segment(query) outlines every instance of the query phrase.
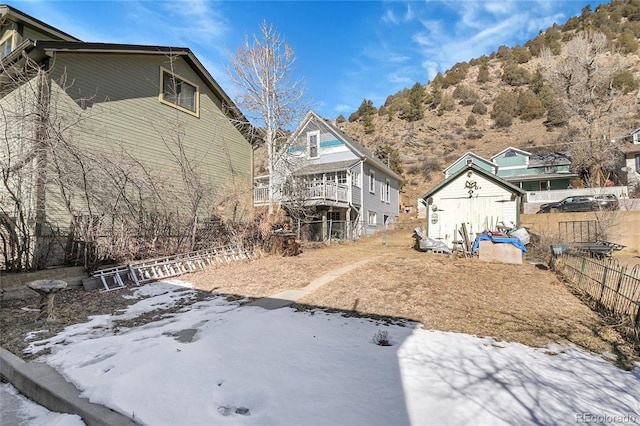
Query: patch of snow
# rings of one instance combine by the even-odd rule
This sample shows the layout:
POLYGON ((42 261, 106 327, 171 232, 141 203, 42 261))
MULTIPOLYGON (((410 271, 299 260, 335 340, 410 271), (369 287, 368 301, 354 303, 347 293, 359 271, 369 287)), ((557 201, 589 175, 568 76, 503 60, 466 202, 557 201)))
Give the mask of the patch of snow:
MULTIPOLYGON (((270 310, 229 302, 222 296, 192 304, 189 309, 142 326, 112 332, 108 318, 96 317, 89 323, 72 326, 54 338, 32 344, 52 350, 41 359, 57 369, 92 402, 102 404, 145 424, 236 424, 375 425, 406 424, 571 424, 591 416, 620 416, 632 424, 640 424, 640 367, 631 372, 620 370, 598 355, 590 354, 572 346, 553 345, 542 349, 461 334, 424 330, 417 324, 390 325, 364 318, 348 318, 319 310, 298 312, 291 308, 270 310), (372 336, 384 330, 393 345, 385 347, 372 344, 372 336)), ((123 316, 134 316, 158 306, 171 306, 190 293, 168 283, 157 283, 146 291, 146 298, 129 307, 123 316)))

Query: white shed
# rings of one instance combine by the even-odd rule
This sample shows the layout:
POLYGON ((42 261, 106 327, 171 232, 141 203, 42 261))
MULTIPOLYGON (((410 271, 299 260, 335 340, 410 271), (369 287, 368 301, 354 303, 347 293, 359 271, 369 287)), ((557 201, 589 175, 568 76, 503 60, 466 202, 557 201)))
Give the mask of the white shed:
POLYGON ((473 164, 469 164, 465 167, 460 169, 429 191, 422 197, 427 204, 426 221, 426 236, 436 240, 443 241, 451 248, 454 240, 459 240, 458 230, 464 222, 471 240, 475 239, 475 233, 480 233, 486 230, 495 230, 497 223, 509 221, 518 226, 521 207, 521 198, 526 192, 501 178, 473 164))

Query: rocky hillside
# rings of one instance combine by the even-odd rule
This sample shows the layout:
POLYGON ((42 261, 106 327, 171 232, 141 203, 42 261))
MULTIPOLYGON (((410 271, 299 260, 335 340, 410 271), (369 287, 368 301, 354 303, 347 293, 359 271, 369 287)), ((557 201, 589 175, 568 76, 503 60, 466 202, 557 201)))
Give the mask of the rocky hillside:
POLYGON ((612 85, 618 89, 619 99, 615 104, 625 104, 627 108, 617 113, 607 124, 606 134, 613 136, 623 134, 640 126, 638 85, 640 81, 640 1, 628 0, 599 6, 594 12, 586 6, 581 16, 569 19, 566 24, 550 28, 524 45, 509 48, 502 46, 490 55, 459 64, 426 84, 419 84, 389 96, 385 104, 377 108, 365 100, 359 110, 345 118, 339 116, 336 120, 344 132, 373 151, 387 145, 397 151, 400 156, 405 182, 401 200, 407 206, 415 206, 417 198, 443 178, 442 170, 467 151, 472 151, 487 158, 510 146, 534 152, 567 150, 569 142, 579 133, 581 121, 574 119, 568 111, 562 111, 561 95, 553 91, 541 68, 544 64, 542 51, 546 48, 557 57, 562 56, 568 42, 585 31, 604 34, 609 42, 606 51, 600 55, 599 61, 618 65, 612 85))

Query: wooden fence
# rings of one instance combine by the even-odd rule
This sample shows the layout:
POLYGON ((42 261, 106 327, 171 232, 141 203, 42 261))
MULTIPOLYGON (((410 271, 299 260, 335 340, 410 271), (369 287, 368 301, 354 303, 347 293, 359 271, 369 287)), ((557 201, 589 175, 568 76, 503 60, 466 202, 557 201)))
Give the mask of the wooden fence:
POLYGON ((623 318, 628 318, 634 330, 636 338, 640 338, 640 264, 630 268, 623 266, 614 258, 606 258, 602 259, 590 258, 588 254, 574 253, 563 253, 555 259, 555 270, 568 281, 595 301, 599 308, 623 318))

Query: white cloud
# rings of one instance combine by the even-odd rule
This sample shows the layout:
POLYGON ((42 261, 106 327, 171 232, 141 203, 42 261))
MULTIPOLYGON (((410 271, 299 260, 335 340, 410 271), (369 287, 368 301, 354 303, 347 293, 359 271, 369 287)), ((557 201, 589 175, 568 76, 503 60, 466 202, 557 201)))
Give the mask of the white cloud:
POLYGON ((349 105, 345 104, 339 104, 334 107, 334 111, 341 114, 351 112, 355 110, 355 108, 349 105))
POLYGON ((412 78, 408 75, 411 74, 411 70, 404 68, 403 69, 399 69, 386 75, 386 80, 393 84, 406 84, 404 85, 410 84, 414 82, 412 78))

